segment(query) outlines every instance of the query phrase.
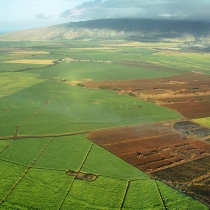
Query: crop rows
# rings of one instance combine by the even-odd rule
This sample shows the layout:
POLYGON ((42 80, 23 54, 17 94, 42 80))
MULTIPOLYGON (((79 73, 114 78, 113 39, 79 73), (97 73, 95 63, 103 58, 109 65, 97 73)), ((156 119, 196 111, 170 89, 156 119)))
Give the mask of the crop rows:
MULTIPOLYGON (((13 141, 9 147, 2 151, 0 158, 10 162, 0 161, 4 168, 8 164, 7 172, 11 177, 7 187, 3 185, 3 189, 7 194, 2 201, 2 208, 7 209, 37 208, 41 209, 45 208, 58 209, 114 209, 137 209, 141 207, 157 209, 164 209, 157 186, 154 181, 150 179, 147 175, 114 155, 86 139, 86 135, 75 135, 77 136, 62 137, 50 139, 49 138, 41 139, 23 139, 13 141), (66 174, 66 170, 73 170, 79 172, 89 173, 98 175, 97 179, 91 182, 80 180, 66 174), (13 163, 21 164, 25 167, 18 165, 13 163)), ((201 206, 201 210, 204 207, 196 201, 196 205, 201 206)), ((5 174, 2 179, 6 179, 7 175, 5 174)))

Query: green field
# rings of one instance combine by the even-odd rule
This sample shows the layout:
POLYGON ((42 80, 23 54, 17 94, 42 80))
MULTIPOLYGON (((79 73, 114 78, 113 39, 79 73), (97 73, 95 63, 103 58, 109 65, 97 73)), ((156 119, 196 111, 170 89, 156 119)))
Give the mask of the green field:
POLYGON ((121 204, 125 193, 126 185, 126 181, 122 180, 120 180, 104 177, 98 177, 96 181, 92 182, 86 182, 78 180, 74 182, 70 192, 67 197, 62 207, 62 209, 96 209, 105 209, 109 210, 113 209, 116 210, 120 209, 121 204))
POLYGON ((12 192, 6 201, 2 206, 3 209, 59 209, 63 199, 64 198, 69 186, 73 180, 73 178, 67 176, 63 173, 58 171, 50 170, 45 170, 31 169, 12 192))
POLYGON ((128 189, 127 195, 125 201, 124 208, 122 209, 152 209, 163 210, 164 208, 160 195, 154 180, 152 180, 148 179, 150 180, 132 181, 130 184, 129 191, 128 189))
POLYGON ((14 127, 10 135, 14 134, 14 130, 16 130, 16 126, 20 125, 18 135, 31 135, 56 134, 85 131, 103 128, 120 126, 162 121, 170 120, 181 119, 181 116, 175 112, 165 108, 135 98, 117 94, 108 90, 100 90, 88 89, 57 82, 47 81, 42 83, 32 86, 2 99, 0 103, 3 107, 2 114, 5 123, 1 125, 3 127, 7 124, 14 127), (139 106, 142 108, 135 108, 139 106))
POLYGON ((69 169, 74 170, 76 171, 80 169, 87 154, 91 147, 92 143, 86 139, 86 135, 75 135, 77 136, 67 137, 55 138, 46 149, 39 158, 34 165, 34 167, 39 167, 49 169, 67 170, 69 169))
POLYGON ((204 205, 159 182, 158 185, 143 172, 127 163, 114 155, 88 140, 84 134, 74 136, 53 138, 20 139, 13 142, 1 152, 0 163, 1 171, 0 175, 1 185, 0 195, 1 202, 0 209, 16 209, 20 210, 25 209, 85 209, 111 209, 153 209, 155 210, 164 209, 164 205, 161 199, 161 195, 164 199, 169 210, 172 209, 177 205, 175 198, 179 200, 179 205, 187 209, 192 204, 193 207, 201 209, 207 209, 204 205), (97 175, 96 181, 87 181, 78 179, 74 176, 70 176, 66 174, 66 170, 79 171, 88 174, 93 174, 97 175), (15 144, 17 149, 15 151, 15 144))
POLYGON ((144 179, 148 179, 149 177, 145 174, 147 173, 142 172, 136 168, 127 163, 123 161, 122 163, 122 160, 101 147, 95 144, 94 143, 93 147, 90 152, 86 161, 81 169, 81 171, 85 172, 89 172, 90 171, 95 174, 105 176, 112 177, 120 179, 133 180, 144 179))
POLYGON ((195 122, 205 126, 210 127, 210 117, 208 117, 204 118, 195 119, 192 121, 196 121, 195 122))
MULTIPOLYGON (((130 96, 122 95, 110 90, 100 89, 89 89, 75 85, 83 81, 103 81, 126 80, 163 77, 181 74, 190 71, 204 71, 208 73, 209 55, 204 56, 194 53, 186 53, 181 56, 177 54, 168 54, 155 49, 159 47, 176 47, 176 43, 151 43, 129 42, 121 40, 109 41, 85 40, 58 40, 54 41, 44 41, 0 42, 0 162, 0 209, 4 210, 11 209, 24 210, 28 209, 73 210, 112 210, 166 209, 208 209, 204 205, 160 182, 156 182, 146 174, 88 139, 88 131, 147 123, 182 119, 181 115, 174 111, 130 96), (4 63, 13 60, 40 61, 51 60, 55 61, 53 65, 41 64, 4 63), (96 176, 96 180, 86 180, 80 177, 81 174, 96 176), (74 62, 64 63, 57 63, 61 58, 72 58, 74 62), (144 66, 144 62, 156 64, 144 66), (74 172, 73 175, 66 174, 69 170, 74 172), (125 63, 132 60, 135 65, 125 63)), ((199 123, 208 125, 208 118, 204 119, 199 119, 199 123)))

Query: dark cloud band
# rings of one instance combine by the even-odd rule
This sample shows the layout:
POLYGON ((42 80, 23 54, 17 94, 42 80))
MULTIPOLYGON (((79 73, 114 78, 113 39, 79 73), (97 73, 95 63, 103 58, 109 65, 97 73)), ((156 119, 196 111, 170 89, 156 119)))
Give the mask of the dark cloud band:
POLYGON ((178 19, 199 20, 203 20, 210 21, 210 0, 200 0, 199 2, 192 0, 179 1, 181 0, 147 0, 143 1, 135 0, 104 0, 106 1, 98 0, 92 0, 94 1, 85 2, 78 6, 70 10, 65 11, 60 15, 63 17, 73 19, 78 19, 85 20, 90 19, 113 18, 157 18, 178 19))

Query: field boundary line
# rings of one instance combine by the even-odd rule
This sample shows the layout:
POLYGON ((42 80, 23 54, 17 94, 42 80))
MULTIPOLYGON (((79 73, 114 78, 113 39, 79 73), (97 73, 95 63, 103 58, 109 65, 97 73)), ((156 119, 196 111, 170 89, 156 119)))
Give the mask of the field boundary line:
POLYGON ((74 179, 73 179, 71 184, 62 202, 59 208, 59 210, 61 210, 64 203, 71 190, 75 180, 76 180, 77 177, 81 170, 89 155, 93 147, 94 143, 93 141, 91 145, 91 146, 84 159, 79 169, 74 177, 74 179))
POLYGON ((0 162, 1 161, 13 164, 13 165, 17 165, 23 167, 27 167, 27 165, 23 165, 18 163, 16 163, 12 161, 0 158, 0 162))
POLYGON ((128 180, 127 183, 127 184, 124 196, 120 207, 120 210, 122 210, 125 202, 125 200, 127 196, 128 191, 130 186, 130 182, 132 181, 128 180))
POLYGON ((23 125, 29 120, 32 118, 44 109, 51 103, 53 99, 48 96, 44 94, 40 88, 39 86, 38 89, 41 95, 42 95, 48 98, 50 100, 47 100, 43 106, 39 109, 36 111, 31 115, 23 121, 18 125, 17 124, 16 132, 14 136, 15 137, 19 136, 18 135, 19 128, 23 125))
POLYGON ((6 149, 13 143, 11 141, 8 145, 3 148, 0 152, 1 153, 6 149))
MULTIPOLYGON (((54 63, 52 64, 45 64, 45 66, 33 68, 29 68, 16 70, 10 71, 12 70, 8 71, 2 71, 5 72, 21 72, 33 70, 37 70, 42 69, 49 68, 53 66, 58 65, 54 63)), ((43 63, 42 65, 44 65, 43 63)))
POLYGON ((0 203, 1 206, 4 202, 5 202, 8 197, 13 191, 16 187, 21 181, 32 167, 37 160, 43 152, 48 146, 51 142, 53 139, 53 138, 51 139, 50 140, 35 158, 32 163, 28 166, 27 167, 27 168, 22 175, 16 182, 11 189, 2 200, 0 203))
POLYGON ((79 132, 66 133, 60 134, 50 134, 46 135, 48 134, 42 135, 22 135, 15 137, 14 136, 0 137, 0 140, 15 140, 19 139, 32 138, 40 138, 55 137, 53 138, 57 137, 61 137, 70 136, 82 134, 87 134, 91 131, 83 131, 79 132))
POLYGON ((41 94, 49 99, 49 101, 52 101, 53 99, 49 97, 49 96, 44 94, 39 86, 38 87, 38 88, 41 94))
MULTIPOLYGON (((102 146, 95 142, 93 143, 104 149, 107 151, 120 159, 133 167, 134 167, 140 171, 148 176, 148 178, 138 179, 137 180, 146 180, 152 177, 151 176, 151 175, 145 172, 136 166, 133 165, 127 161, 117 155, 111 151, 110 151, 106 148, 102 146)), ((90 138, 87 137, 89 140, 93 142, 90 138)), ((135 180, 131 180, 134 181, 135 181, 135 180)), ((112 176, 111 178, 113 178, 112 176)))
POLYGON ((167 206, 166 205, 164 198, 163 199, 162 194, 158 185, 156 179, 154 180, 157 187, 158 192, 160 196, 161 200, 165 210, 169 210, 167 206))
POLYGON ((44 105, 39 109, 36 111, 30 116, 20 123, 17 127, 16 133, 15 136, 18 136, 18 132, 19 128, 29 120, 32 118, 45 108, 50 104, 52 100, 47 100, 49 101, 46 101, 45 105, 44 105))

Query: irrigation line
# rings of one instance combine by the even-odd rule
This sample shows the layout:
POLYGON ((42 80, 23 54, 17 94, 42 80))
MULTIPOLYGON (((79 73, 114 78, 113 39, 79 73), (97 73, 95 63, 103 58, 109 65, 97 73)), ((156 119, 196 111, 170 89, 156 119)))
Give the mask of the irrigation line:
POLYGON ((122 210, 124 205, 127 194, 130 186, 130 180, 128 180, 125 193, 123 200, 120 207, 120 210, 122 210))
POLYGON ((77 177, 77 176, 80 172, 80 171, 82 168, 87 159, 87 158, 89 155, 91 150, 92 150, 94 143, 93 141, 92 144, 86 156, 79 169, 74 177, 73 181, 72 181, 70 186, 61 204, 59 210, 61 210, 62 207, 64 203, 72 188, 73 184, 77 177))
POLYGON ((160 197, 163 204, 165 210, 169 210, 166 205, 164 198, 163 198, 160 190, 156 180, 154 180, 156 184, 160 197))
POLYGON ((23 174, 14 185, 11 189, 2 200, 0 203, 0 205, 2 205, 8 197, 13 191, 16 187, 21 181, 25 176, 31 168, 32 166, 37 160, 43 152, 48 146, 51 142, 53 139, 53 137, 45 146, 38 155, 33 161, 30 166, 29 165, 23 174))

